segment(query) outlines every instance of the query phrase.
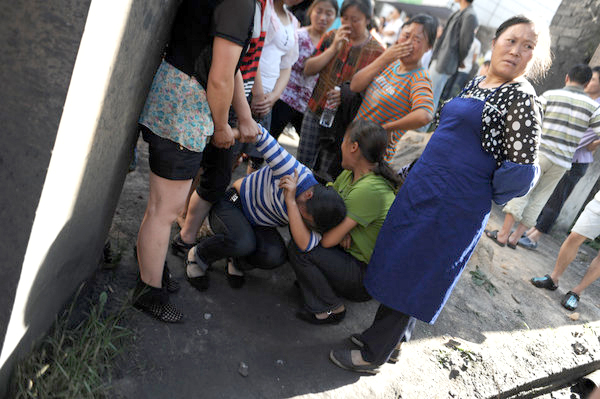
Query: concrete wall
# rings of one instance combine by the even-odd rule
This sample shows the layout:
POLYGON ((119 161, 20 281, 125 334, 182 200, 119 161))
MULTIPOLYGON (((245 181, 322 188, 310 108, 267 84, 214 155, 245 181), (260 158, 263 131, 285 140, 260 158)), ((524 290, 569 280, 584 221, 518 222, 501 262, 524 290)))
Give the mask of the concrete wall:
POLYGON ((136 122, 161 54, 178 0, 53 0, 45 2, 24 0, 17 2, 0 2, 0 39, 4 62, 0 70, 0 122, 2 149, 0 153, 0 225, 2 229, 0 244, 0 309, 0 335, 3 344, 0 359, 0 397, 4 394, 14 361, 29 351, 37 339, 44 334, 65 302, 98 265, 105 239, 127 170, 136 136, 136 122))
MULTIPOLYGON (((547 90, 564 87, 564 78, 570 67, 578 63, 589 63, 593 66, 600 64, 600 52, 598 51, 600 42, 600 22, 597 17, 600 13, 600 0, 593 0, 577 1, 563 0, 556 12, 551 24, 550 29, 554 59, 553 64, 547 77, 536 88, 539 95, 547 90)), ((570 228, 578 215, 580 210, 585 204, 589 194, 600 175, 600 155, 597 151, 595 155, 595 161, 577 185, 565 203, 554 227, 556 231, 565 232, 570 228)))
POLYGON ((563 0, 556 12, 551 22, 550 29, 552 44, 552 50, 554 57, 553 64, 546 79, 536 87, 539 93, 551 89, 564 86, 564 78, 570 67, 578 63, 589 63, 600 42, 600 22, 597 17, 600 13, 600 0, 583 0, 579 1, 563 0))

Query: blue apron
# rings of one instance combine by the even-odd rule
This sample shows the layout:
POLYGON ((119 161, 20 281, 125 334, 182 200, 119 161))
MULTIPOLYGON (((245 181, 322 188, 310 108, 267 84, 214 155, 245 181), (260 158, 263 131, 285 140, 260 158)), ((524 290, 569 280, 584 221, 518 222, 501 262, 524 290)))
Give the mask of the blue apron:
POLYGON ((481 140, 482 114, 485 103, 501 86, 483 99, 456 97, 443 107, 438 127, 398 193, 379 234, 365 277, 365 287, 372 297, 389 307, 429 323, 434 323, 451 293, 480 238, 489 217, 492 195, 492 178, 497 165, 493 156, 483 150, 481 140))

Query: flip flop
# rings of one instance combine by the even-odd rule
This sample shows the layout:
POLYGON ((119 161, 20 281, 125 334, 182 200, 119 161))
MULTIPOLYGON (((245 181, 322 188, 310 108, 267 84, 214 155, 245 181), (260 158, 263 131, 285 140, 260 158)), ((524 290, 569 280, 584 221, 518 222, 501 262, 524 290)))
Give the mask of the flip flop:
POLYGON ((504 243, 500 242, 497 240, 498 230, 488 231, 490 230, 484 230, 485 235, 489 238, 493 240, 495 243, 501 247, 505 247, 507 245, 504 243))

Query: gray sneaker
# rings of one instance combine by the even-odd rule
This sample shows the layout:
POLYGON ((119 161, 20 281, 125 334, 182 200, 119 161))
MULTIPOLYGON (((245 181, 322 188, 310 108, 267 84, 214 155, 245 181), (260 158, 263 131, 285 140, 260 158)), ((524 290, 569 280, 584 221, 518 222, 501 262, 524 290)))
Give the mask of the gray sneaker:
POLYGON ((351 350, 330 350, 330 360, 337 366, 343 369, 360 373, 375 374, 379 373, 379 367, 375 365, 371 364, 365 365, 353 365, 351 357, 351 350))
POLYGON ((534 241, 533 241, 528 237, 523 237, 519 239, 518 244, 518 245, 528 249, 533 250, 537 249, 538 243, 534 241))

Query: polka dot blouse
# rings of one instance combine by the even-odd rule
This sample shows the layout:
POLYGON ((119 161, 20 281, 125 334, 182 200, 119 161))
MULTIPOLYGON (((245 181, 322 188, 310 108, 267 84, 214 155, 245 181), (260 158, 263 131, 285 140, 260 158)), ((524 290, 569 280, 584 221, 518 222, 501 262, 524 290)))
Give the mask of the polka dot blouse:
POLYGON ((472 85, 470 81, 465 87, 470 87, 459 96, 483 100, 492 93, 486 102, 482 114, 482 130, 481 139, 483 149, 494 157, 499 167, 504 160, 520 164, 533 164, 537 158, 537 154, 541 132, 542 105, 538 99, 532 86, 527 82, 518 82, 505 85, 494 93, 495 88, 484 89, 477 86, 485 77, 475 77, 472 85))

